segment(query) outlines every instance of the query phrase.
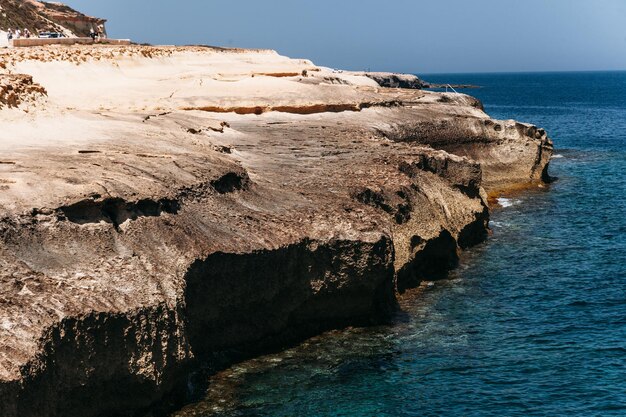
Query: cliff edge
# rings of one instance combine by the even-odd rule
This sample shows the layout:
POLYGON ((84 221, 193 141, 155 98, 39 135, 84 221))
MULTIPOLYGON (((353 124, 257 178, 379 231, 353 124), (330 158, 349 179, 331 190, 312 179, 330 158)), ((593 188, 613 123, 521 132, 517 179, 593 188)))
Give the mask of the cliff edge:
POLYGON ((487 193, 513 187, 537 185, 546 177, 552 145, 544 131, 528 124, 490 119, 478 101, 466 95, 388 88, 363 75, 337 73, 269 51, 186 47, 58 47, 0 51, 0 236, 0 415, 7 417, 132 415, 151 408, 156 415, 184 401, 189 373, 217 357, 242 358, 333 328, 382 322, 395 307, 395 294, 444 275, 458 263, 459 251, 486 239, 489 216, 487 193))

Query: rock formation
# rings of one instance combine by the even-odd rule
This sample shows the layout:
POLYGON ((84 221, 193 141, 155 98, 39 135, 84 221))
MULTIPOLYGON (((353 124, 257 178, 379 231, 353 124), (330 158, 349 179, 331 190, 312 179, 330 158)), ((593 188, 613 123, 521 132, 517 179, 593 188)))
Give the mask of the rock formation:
POLYGON ((91 27, 104 26, 107 20, 85 15, 63 4, 55 2, 48 2, 33 0, 0 0, 0 31, 6 32, 9 29, 28 29, 34 34, 45 31, 59 32, 71 37, 77 36, 88 37, 91 27))
POLYGON ((36 105, 44 100, 47 94, 45 89, 41 86, 33 82, 32 77, 28 75, 20 74, 0 74, 0 109, 5 108, 19 108, 26 109, 30 105, 36 105))
POLYGON ((188 375, 201 364, 219 357, 233 360, 282 346, 331 328, 382 322, 395 307, 395 293, 441 277, 457 264, 459 251, 486 239, 489 215, 486 193, 544 180, 552 146, 543 130, 516 122, 491 120, 478 101, 465 95, 385 88, 366 76, 328 71, 305 60, 291 60, 269 51, 182 47, 108 47, 39 48, 0 51, 3 90, 14 94, 0 112, 0 401, 0 415, 7 417, 128 415, 151 408, 155 415, 184 401, 188 375), (20 107, 38 94, 45 104, 20 107))
POLYGON ((425 82, 415 75, 409 74, 384 73, 378 72, 366 72, 361 74, 374 80, 382 87, 394 88, 417 89, 421 89, 429 87, 429 84, 425 82))

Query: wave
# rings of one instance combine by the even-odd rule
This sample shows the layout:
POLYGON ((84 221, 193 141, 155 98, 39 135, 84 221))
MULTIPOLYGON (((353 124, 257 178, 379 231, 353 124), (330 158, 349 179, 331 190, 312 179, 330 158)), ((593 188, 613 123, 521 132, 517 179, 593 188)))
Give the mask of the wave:
POLYGON ((501 221, 495 221, 491 220, 489 223, 490 227, 499 228, 504 228, 512 225, 510 224, 512 223, 501 221))
POLYGON ((504 208, 508 208, 518 204, 521 203, 521 200, 512 199, 501 197, 497 199, 497 203, 502 207, 504 208))

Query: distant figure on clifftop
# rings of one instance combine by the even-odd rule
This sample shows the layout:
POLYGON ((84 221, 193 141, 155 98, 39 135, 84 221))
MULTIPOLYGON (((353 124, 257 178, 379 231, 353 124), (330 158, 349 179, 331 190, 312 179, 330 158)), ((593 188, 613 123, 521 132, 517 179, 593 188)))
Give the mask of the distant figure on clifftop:
POLYGON ((90 35, 89 35, 92 39, 95 42, 97 35, 93 27, 91 27, 90 30, 90 35))
POLYGON ((102 39, 106 39, 106 35, 104 32, 104 25, 100 24, 97 27, 97 33, 99 40, 102 39))
POLYGON ((14 34, 13 29, 8 29, 7 36, 7 38, 9 41, 13 39, 15 35, 14 34))

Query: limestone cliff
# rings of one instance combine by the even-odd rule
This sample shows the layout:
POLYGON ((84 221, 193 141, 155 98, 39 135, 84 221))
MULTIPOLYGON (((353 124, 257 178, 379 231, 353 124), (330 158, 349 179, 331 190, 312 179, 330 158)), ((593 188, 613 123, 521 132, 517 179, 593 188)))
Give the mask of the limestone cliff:
POLYGON ((92 48, 30 48, 0 52, 4 88, 16 96, 0 112, 0 340, 0 416, 132 415, 151 408, 156 415, 184 401, 188 375, 201 364, 219 358, 234 360, 291 343, 327 329, 380 322, 395 308, 395 293, 442 276, 457 264, 459 251, 486 239, 489 215, 487 191, 537 183, 544 179, 552 146, 544 131, 531 126, 489 119, 477 101, 462 95, 380 87, 372 78, 328 71, 308 61, 284 58, 271 51, 103 46, 92 48))

